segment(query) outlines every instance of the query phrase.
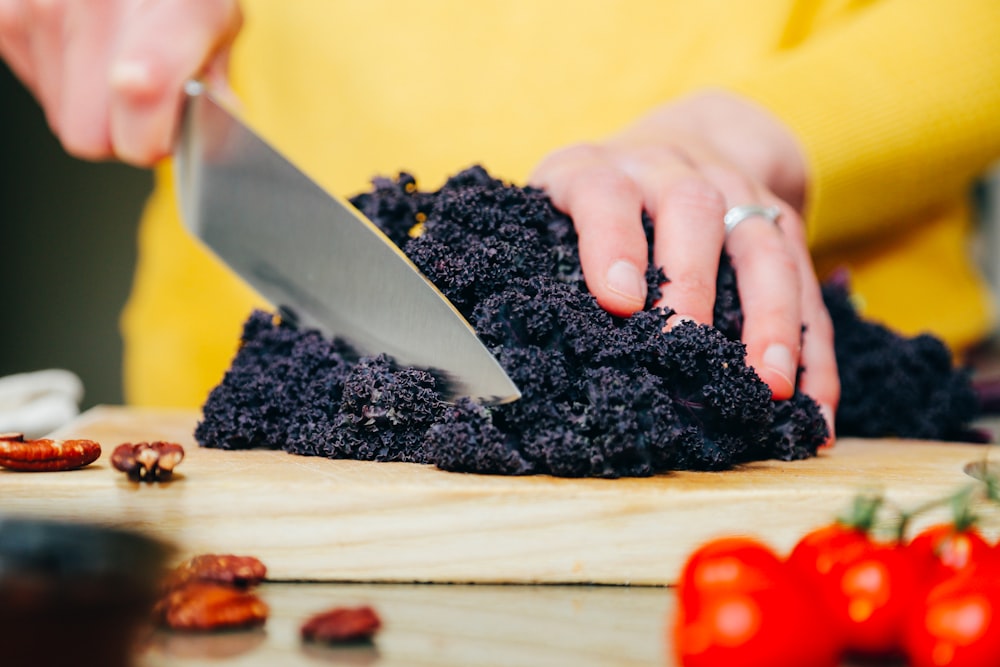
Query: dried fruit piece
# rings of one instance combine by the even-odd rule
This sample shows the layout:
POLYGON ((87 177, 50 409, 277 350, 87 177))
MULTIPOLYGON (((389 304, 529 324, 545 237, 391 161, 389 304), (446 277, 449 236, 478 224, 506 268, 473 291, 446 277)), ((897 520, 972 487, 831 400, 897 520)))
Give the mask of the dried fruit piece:
POLYGON ((328 643, 340 643, 365 641, 370 640, 381 626, 381 619, 371 606, 362 606, 354 608, 339 607, 314 615, 303 624, 300 630, 302 640, 328 643))
POLYGON ((184 449, 180 444, 158 441, 150 443, 145 442, 137 443, 125 443, 118 446, 112 453, 111 460, 113 467, 128 474, 129 478, 135 481, 144 481, 151 482, 168 480, 172 475, 174 468, 184 459, 184 449))
POLYGON ((256 595, 228 585, 206 582, 193 582, 169 592, 156 606, 154 612, 157 619, 162 625, 177 630, 202 631, 251 627, 262 625, 266 621, 269 611, 268 606, 256 595))
POLYGON ((246 556, 203 554, 190 559, 177 567, 167 578, 164 586, 166 590, 171 590, 196 581, 224 584, 244 589, 257 585, 266 578, 267 567, 258 558, 246 556))
POLYGON ((81 439, 59 440, 45 439, 25 440, 22 433, 7 433, 0 435, 0 466, 11 470, 33 472, 74 470, 85 466, 98 459, 102 451, 99 443, 91 440, 81 439))

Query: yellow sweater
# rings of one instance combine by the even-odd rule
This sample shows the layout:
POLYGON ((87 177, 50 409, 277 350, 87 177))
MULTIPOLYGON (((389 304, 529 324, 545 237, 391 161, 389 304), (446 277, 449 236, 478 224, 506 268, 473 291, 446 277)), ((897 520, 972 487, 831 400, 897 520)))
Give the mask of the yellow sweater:
MULTIPOLYGON (((470 164, 481 163, 497 176, 520 184, 545 153, 568 144, 607 136, 655 105, 702 86, 722 86, 758 101, 791 126, 805 148, 811 174, 806 213, 811 242, 820 273, 848 265, 866 314, 910 334, 930 329, 958 348, 980 337, 992 323, 988 295, 967 258, 967 186, 1000 152, 1000 8, 996 0, 757 0, 620 0, 422 0, 418 3, 386 0, 244 0, 245 27, 235 46, 230 76, 250 123, 328 189, 346 196, 362 190, 372 176, 410 170, 427 189, 470 164)), ((141 225, 139 262, 132 294, 123 317, 127 400, 139 404, 194 406, 202 402, 234 354, 242 321, 260 300, 184 234, 178 221, 168 162, 157 169, 157 185, 141 225)))

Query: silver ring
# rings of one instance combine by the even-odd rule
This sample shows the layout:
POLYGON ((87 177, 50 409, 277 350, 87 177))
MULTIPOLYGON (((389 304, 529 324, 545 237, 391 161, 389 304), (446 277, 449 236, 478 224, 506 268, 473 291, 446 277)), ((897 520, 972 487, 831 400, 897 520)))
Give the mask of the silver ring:
POLYGON ((759 204, 747 204, 732 207, 726 213, 724 217, 725 234, 728 236, 740 223, 750 218, 759 217, 766 219, 772 223, 776 223, 780 216, 781 212, 779 206, 771 206, 767 207, 759 204))

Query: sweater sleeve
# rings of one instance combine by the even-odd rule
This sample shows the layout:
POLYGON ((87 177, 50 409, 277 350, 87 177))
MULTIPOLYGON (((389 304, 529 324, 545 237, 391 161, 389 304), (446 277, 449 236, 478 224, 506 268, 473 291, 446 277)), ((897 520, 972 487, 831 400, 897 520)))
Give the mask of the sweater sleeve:
POLYGON ((761 104, 782 119, 798 137, 810 169, 806 214, 812 248, 820 250, 842 245, 913 222, 919 212, 933 209, 964 195, 972 181, 1000 156, 1000 3, 995 0, 883 0, 774 57, 762 67, 728 87, 761 104))

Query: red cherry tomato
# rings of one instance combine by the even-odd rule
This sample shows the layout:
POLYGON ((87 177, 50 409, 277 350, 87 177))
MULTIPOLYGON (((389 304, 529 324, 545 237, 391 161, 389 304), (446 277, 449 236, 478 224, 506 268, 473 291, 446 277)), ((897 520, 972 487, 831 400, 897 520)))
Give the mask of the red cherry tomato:
POLYGON ((724 537, 707 542, 690 555, 682 571, 678 584, 678 595, 682 602, 692 597, 697 598, 717 592, 746 592, 767 588, 776 580, 783 577, 785 569, 781 559, 768 547, 755 539, 743 537, 724 537))
POLYGON ((995 555, 990 545, 974 527, 959 529, 952 524, 939 524, 925 529, 916 535, 907 546, 907 550, 914 563, 919 582, 928 587, 938 583, 954 575, 975 567, 994 567, 995 555))
POLYGON ((829 575, 838 564, 860 556, 870 548, 871 542, 868 533, 864 530, 843 524, 834 523, 809 532, 800 539, 789 556, 788 561, 803 572, 811 579, 816 575, 823 576, 829 575))
POLYGON ((674 644, 679 664, 686 667, 832 667, 839 664, 839 648, 820 621, 820 607, 802 590, 786 581, 763 590, 720 593, 704 597, 695 616, 682 617, 675 627, 674 644))
POLYGON ((691 555, 681 575, 678 594, 678 611, 674 628, 674 646, 679 663, 685 667, 799 667, 831 667, 837 664, 839 651, 832 635, 823 630, 827 626, 820 607, 795 574, 786 568, 775 554, 763 544, 746 538, 727 538, 710 542, 691 555))
POLYGON ((840 640, 848 651, 869 655, 891 655, 899 650, 904 619, 912 604, 916 582, 913 563, 901 547, 874 542, 864 531, 846 526, 832 525, 813 531, 802 538, 788 558, 788 565, 808 579, 819 595, 833 622, 840 640))
POLYGON ((979 569, 960 573, 933 586, 907 623, 904 639, 905 650, 911 667, 995 667, 1000 659, 1000 582, 993 572, 988 574, 979 569))

